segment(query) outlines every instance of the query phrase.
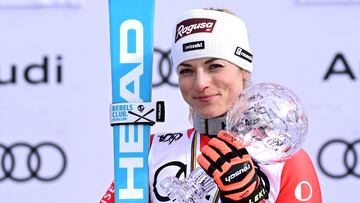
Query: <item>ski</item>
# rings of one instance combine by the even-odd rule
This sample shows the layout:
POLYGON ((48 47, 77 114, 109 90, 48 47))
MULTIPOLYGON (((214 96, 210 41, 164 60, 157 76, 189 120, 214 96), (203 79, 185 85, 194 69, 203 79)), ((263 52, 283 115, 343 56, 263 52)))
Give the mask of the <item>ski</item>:
POLYGON ((115 196, 115 202, 134 203, 148 202, 149 195, 148 186, 148 159, 150 128, 160 116, 156 114, 159 103, 155 104, 151 103, 151 92, 152 74, 153 32, 154 0, 109 0, 110 38, 111 60, 112 92, 112 104, 110 107, 110 117, 113 128, 114 152, 114 164, 115 184, 114 188, 115 196))

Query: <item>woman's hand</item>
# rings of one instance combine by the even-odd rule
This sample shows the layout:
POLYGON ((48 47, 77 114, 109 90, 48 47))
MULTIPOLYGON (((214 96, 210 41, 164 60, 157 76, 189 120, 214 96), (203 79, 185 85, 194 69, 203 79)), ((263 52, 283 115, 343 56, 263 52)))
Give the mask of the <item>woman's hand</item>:
POLYGON ((239 140, 235 139, 232 135, 225 131, 220 131, 216 137, 211 139, 208 144, 201 149, 202 154, 197 159, 198 162, 210 176, 214 179, 221 193, 222 202, 241 202, 252 203, 261 202, 268 197, 269 186, 266 183, 264 175, 256 165, 247 151, 239 140))

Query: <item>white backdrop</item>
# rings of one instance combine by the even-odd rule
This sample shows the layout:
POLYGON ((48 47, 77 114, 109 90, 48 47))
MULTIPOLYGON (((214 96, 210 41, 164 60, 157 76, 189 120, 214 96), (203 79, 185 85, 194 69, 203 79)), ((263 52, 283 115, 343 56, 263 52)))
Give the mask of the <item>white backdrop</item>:
MULTIPOLYGON (((7 1, 1 0, 0 5, 0 185, 0 202, 50 202, 55 203, 98 202, 113 178, 112 131, 109 125, 108 109, 111 99, 109 33, 107 1, 86 0, 60 5, 58 0, 52 5, 23 7, 5 6, 7 1), (31 174, 27 168, 28 149, 22 145, 12 148, 16 161, 12 162, 9 154, 4 152, 4 146, 9 147, 14 144, 25 143, 34 146, 43 142, 52 142, 64 150, 67 160, 65 171, 60 177, 52 181, 46 182, 34 178, 20 182, 4 177, 14 163, 13 177, 25 178, 31 174), (47 69, 47 81, 43 81, 44 77, 44 69, 47 69)), ((186 10, 193 8, 214 7, 229 7, 247 23, 251 47, 254 53, 254 65, 253 82, 272 81, 279 82, 296 92, 303 101, 309 116, 310 124, 309 134, 305 147, 313 160, 319 176, 325 203, 346 202, 356 202, 360 199, 356 194, 360 185, 360 168, 357 164, 360 160, 360 145, 351 146, 346 154, 346 145, 332 144, 325 148, 322 157, 324 172, 318 163, 319 150, 328 140, 339 139, 351 143, 360 138, 359 111, 357 107, 359 103, 360 49, 358 36, 360 36, 359 11, 360 5, 355 1, 337 0, 286 0, 274 1, 216 0, 178 1, 156 0, 154 47, 166 52, 169 48, 172 35, 172 26, 177 16, 186 10), (333 174, 345 174, 343 178, 335 178, 325 175, 326 171, 333 174), (323 79, 330 68, 331 73, 327 80, 323 79), (349 164, 347 169, 344 160, 349 164)), ((164 58, 161 68, 165 76, 161 77, 158 66, 161 58, 157 51, 154 56, 153 84, 168 81, 153 89, 153 100, 166 100, 166 123, 154 125, 153 132, 184 129, 191 126, 187 119, 188 109, 182 101, 178 89, 170 84, 176 84, 176 72, 169 73, 169 66, 164 58)), ((41 160, 41 167, 38 173, 41 177, 48 177, 58 174, 64 163, 59 152, 54 148, 44 146, 38 149, 41 160)), ((32 160, 31 168, 35 169, 38 161, 32 160)))

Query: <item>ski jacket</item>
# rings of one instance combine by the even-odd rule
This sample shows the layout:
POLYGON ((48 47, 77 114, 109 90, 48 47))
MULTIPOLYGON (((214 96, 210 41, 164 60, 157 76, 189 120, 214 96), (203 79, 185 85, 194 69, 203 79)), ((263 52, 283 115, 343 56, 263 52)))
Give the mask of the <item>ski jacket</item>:
MULTIPOLYGON (((156 203, 171 202, 170 200, 162 190, 160 184, 163 179, 169 176, 175 176, 181 179, 185 177, 197 167, 200 167, 195 158, 201 153, 200 150, 210 139, 209 137, 196 132, 193 128, 182 132, 156 134, 152 136, 152 145, 150 150, 148 163, 149 167, 149 181, 151 202, 156 203)), ((269 199, 265 203, 322 203, 320 185, 313 164, 306 152, 302 149, 292 157, 284 162, 268 165, 259 164, 260 168, 266 175, 270 183, 269 199)), ((205 197, 201 203, 217 202, 221 202, 218 189, 214 188, 209 195, 205 197)))
MULTIPOLYGON (((192 129, 180 132, 155 134, 151 136, 151 146, 148 159, 149 173, 149 187, 150 193, 149 202, 156 203, 168 203, 172 202, 162 190, 160 184, 163 179, 169 176, 174 176, 183 179, 192 171, 199 166, 195 158, 201 153, 200 151, 201 147, 207 144, 210 139, 208 136, 199 133, 192 129)), ((259 164, 260 168, 266 175, 270 184, 269 198, 265 203, 322 203, 322 198, 319 181, 314 167, 310 158, 302 148, 298 153, 284 162, 269 165, 259 164)), ((214 188, 200 203, 212 203, 221 202, 218 188, 214 188)), ((110 186, 108 190, 100 201, 100 203, 114 203, 114 181, 110 186)))

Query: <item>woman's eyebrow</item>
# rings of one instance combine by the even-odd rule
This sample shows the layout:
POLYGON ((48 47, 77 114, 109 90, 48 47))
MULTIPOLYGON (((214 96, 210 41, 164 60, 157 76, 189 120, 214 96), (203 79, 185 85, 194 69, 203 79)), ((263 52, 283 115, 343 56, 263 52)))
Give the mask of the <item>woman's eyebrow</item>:
POLYGON ((218 58, 211 58, 209 59, 204 62, 205 64, 212 63, 214 61, 218 60, 218 58))
POLYGON ((178 67, 182 66, 189 67, 193 67, 191 65, 184 62, 180 64, 179 63, 178 67))
MULTIPOLYGON (((211 58, 207 60, 204 62, 204 64, 208 64, 213 62, 214 61, 218 60, 218 58, 211 58)), ((180 67, 178 66, 192 67, 192 65, 185 62, 181 63, 177 66, 180 67)))

